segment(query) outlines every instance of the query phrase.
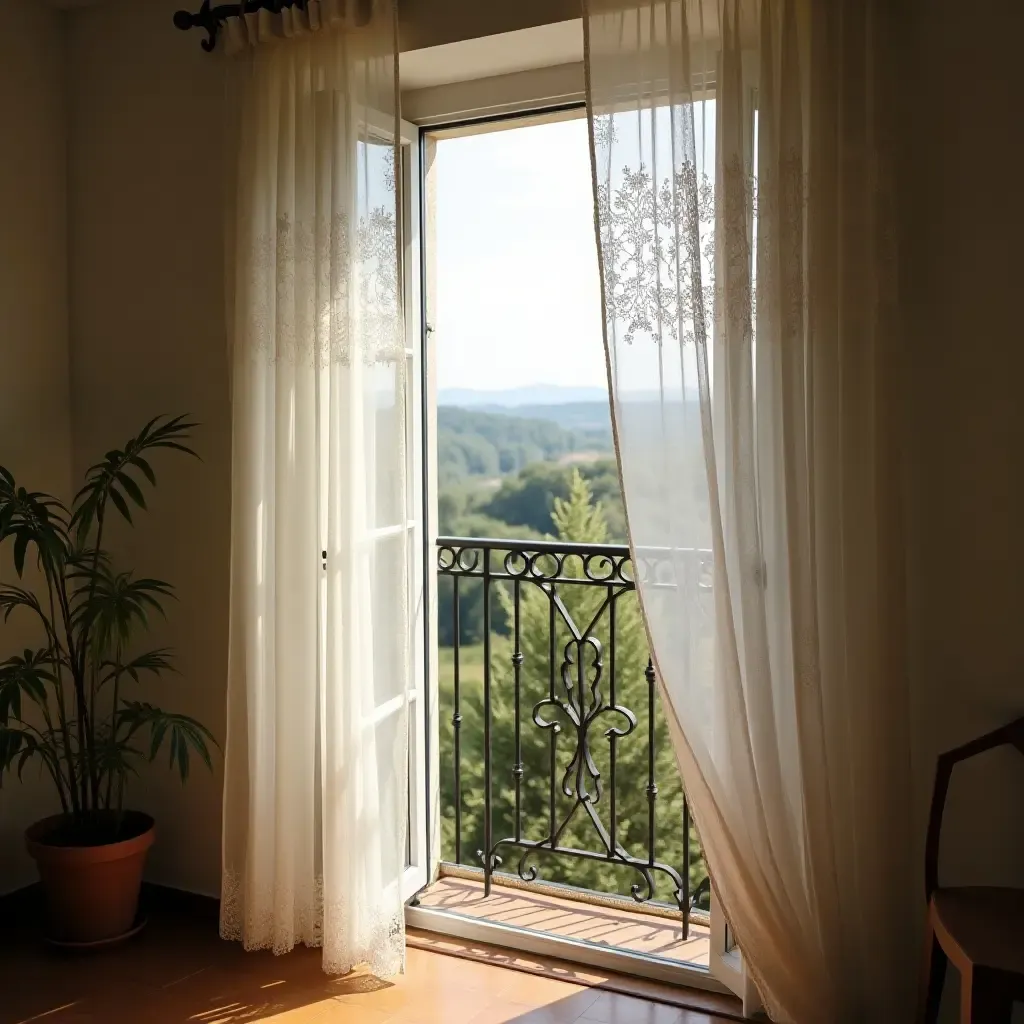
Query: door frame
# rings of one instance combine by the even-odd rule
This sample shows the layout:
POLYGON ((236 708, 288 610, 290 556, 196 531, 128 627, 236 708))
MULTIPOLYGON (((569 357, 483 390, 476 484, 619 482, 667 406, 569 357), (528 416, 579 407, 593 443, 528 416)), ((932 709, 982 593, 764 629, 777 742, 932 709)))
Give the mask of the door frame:
MULTIPOLYGON (((507 122, 534 123, 578 116, 587 109, 583 101, 576 100, 543 107, 489 114, 418 127, 419 172, 419 252, 414 260, 419 272, 418 333, 409 335, 420 342, 420 487, 423 505, 423 592, 426 598, 422 626, 423 647, 418 654, 425 676, 423 691, 425 698, 424 728, 426 827, 420 841, 426 846, 429 868, 424 886, 436 879, 441 864, 438 718, 437 587, 435 544, 437 535, 436 408, 437 391, 433 329, 431 325, 433 284, 428 248, 431 227, 428 210, 429 170, 433 138, 493 130, 507 122)), ((406 925, 431 932, 578 963, 604 970, 725 994, 732 988, 708 968, 653 955, 612 948, 423 906, 414 895, 406 907, 406 925)))

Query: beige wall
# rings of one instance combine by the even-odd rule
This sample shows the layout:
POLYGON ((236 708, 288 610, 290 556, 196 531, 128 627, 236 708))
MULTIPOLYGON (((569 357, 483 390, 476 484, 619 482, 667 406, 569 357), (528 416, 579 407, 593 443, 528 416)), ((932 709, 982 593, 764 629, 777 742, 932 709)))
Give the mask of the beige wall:
MULTIPOLYGON (((930 787, 934 754, 1024 713, 1024 344, 1020 274, 1024 236, 1024 204, 1019 199, 1024 140, 1020 127, 1024 93, 1017 55, 1024 17, 1015 14, 1016 30, 964 32, 962 5, 955 0, 916 0, 913 40, 907 54, 908 112, 904 172, 907 209, 903 246, 912 401, 908 413, 910 463, 908 477, 912 645, 915 689, 921 718, 922 788, 930 787)), ((976 882, 1024 884, 1024 760, 1011 752, 971 766, 953 781, 941 873, 947 884, 976 882)), ((943 1009, 954 1020, 955 992, 949 991, 943 1009)))
MULTIPOLYGON (((77 473, 110 447, 126 439, 154 414, 187 412, 202 423, 193 442, 203 462, 167 454, 154 460, 159 486, 135 529, 120 529, 111 543, 119 563, 176 584, 179 600, 169 607, 167 623, 154 630, 154 643, 175 646, 181 675, 143 689, 144 697, 200 718, 220 739, 223 735, 227 637, 230 469, 228 384, 223 312, 221 127, 222 97, 221 62, 200 51, 200 33, 181 34, 170 22, 178 0, 140 3, 129 0, 98 5, 69 15, 71 314, 74 463, 77 473)), ((207 894, 219 892, 220 764, 212 776, 200 764, 184 789, 162 761, 145 769, 129 800, 158 818, 158 838, 148 869, 152 879, 207 894)))
MULTIPOLYGON (((34 489, 46 489, 66 499, 70 489, 71 441, 68 396, 66 193, 66 164, 63 56, 64 44, 60 16, 44 5, 11 0, 0 0, 0 194, 4 198, 0 223, 0 463, 13 471, 19 482, 34 489)), ((59 808, 49 786, 30 769, 23 784, 11 779, 0 791, 0 894, 30 882, 34 871, 23 850, 22 831, 32 820, 59 808)), ((8 657, 15 650, 41 641, 27 621, 16 619, 0 626, 0 658, 8 657)), ((8 550, 0 563, 0 578, 10 581, 14 575, 8 550)))
MULTIPOLYGON (((970 34, 962 31, 962 6, 954 0, 920 1, 906 79, 917 84, 905 101, 911 106, 904 161, 906 217, 903 246, 911 393, 908 489, 914 668, 927 742, 937 749, 947 748, 1024 712, 1024 342, 1020 274, 1024 236, 1024 203, 1019 201, 1019 169, 1024 161, 1024 135, 1019 128, 1024 91, 1016 59, 1018 32, 970 34)), ((1024 765, 1010 756, 965 773, 952 794, 948 859, 951 877, 977 866, 1024 884, 1024 765), (983 817, 1013 793, 1015 812, 986 826, 983 817)))
POLYGON ((399 20, 400 46, 403 51, 434 46, 579 18, 582 10, 581 0, 516 0, 510 3, 503 0, 399 0, 399 20))

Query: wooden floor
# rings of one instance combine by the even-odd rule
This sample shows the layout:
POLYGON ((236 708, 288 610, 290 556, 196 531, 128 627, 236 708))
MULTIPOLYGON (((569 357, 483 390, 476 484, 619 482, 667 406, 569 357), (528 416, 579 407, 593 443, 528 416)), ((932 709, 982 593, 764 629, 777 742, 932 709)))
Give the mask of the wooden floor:
POLYGON ((244 953, 239 946, 218 939, 214 918, 185 904, 154 909, 147 929, 136 939, 114 950, 86 955, 62 955, 45 947, 34 930, 0 919, 0 1024, 240 1024, 252 1021, 273 1021, 281 1024, 500 1024, 515 1021, 530 1024, 714 1024, 730 1019, 568 981, 573 972, 528 973, 419 948, 409 948, 406 975, 386 982, 360 972, 333 978, 322 974, 318 951, 302 949, 278 958, 269 953, 244 953))
POLYGON ((590 905, 541 890, 530 890, 494 885, 490 897, 484 897, 482 881, 444 876, 433 883, 420 897, 422 906, 442 909, 473 917, 609 947, 615 947, 678 961, 689 965, 708 967, 710 930, 702 924, 691 923, 688 940, 683 941, 681 919, 662 917, 629 909, 590 905))

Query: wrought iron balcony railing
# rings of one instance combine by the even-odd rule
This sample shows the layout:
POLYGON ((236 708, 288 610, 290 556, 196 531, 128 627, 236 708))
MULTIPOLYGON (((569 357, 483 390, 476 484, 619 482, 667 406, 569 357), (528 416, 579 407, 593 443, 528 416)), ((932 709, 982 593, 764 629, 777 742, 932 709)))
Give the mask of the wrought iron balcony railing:
MULTIPOLYGON (((709 883, 673 755, 637 603, 632 563, 626 546, 443 537, 437 543, 441 622, 442 809, 446 828, 444 859, 483 869, 485 894, 505 856, 516 854, 515 871, 525 883, 543 878, 614 895, 626 889, 634 901, 670 907, 682 914, 683 938, 688 938, 691 910, 708 907, 709 883)), ((696 558, 710 559, 709 552, 692 552, 696 558)))

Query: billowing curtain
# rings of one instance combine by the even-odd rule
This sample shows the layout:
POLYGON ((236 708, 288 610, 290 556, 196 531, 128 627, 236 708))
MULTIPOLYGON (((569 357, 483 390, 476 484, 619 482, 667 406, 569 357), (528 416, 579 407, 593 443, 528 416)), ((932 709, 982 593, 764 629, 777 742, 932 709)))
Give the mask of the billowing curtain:
POLYGON ((334 974, 366 961, 381 976, 402 970, 404 953, 402 879, 406 846, 406 697, 409 679, 406 472, 406 364, 399 289, 395 169, 396 99, 394 36, 391 5, 358 3, 350 22, 287 39, 257 40, 238 60, 240 109, 235 209, 230 237, 232 380, 232 520, 230 630, 221 932, 246 946, 283 952, 300 943, 323 947, 323 969, 334 974))
POLYGON ((801 1023, 908 1020, 916 975, 915 899, 920 889, 911 834, 908 698, 904 666, 904 597, 898 485, 898 345, 890 118, 895 94, 889 52, 896 34, 888 0, 588 0, 585 28, 597 230, 602 271, 606 345, 617 448, 642 605, 682 772, 718 899, 771 1017, 801 1023))

